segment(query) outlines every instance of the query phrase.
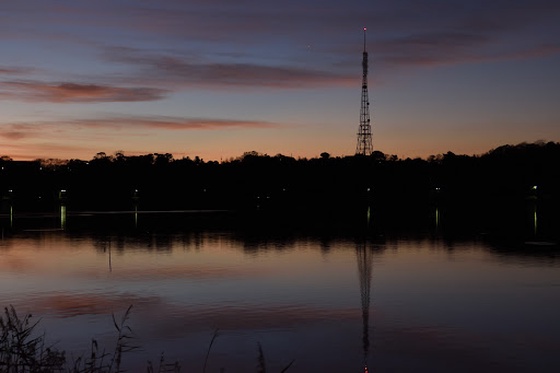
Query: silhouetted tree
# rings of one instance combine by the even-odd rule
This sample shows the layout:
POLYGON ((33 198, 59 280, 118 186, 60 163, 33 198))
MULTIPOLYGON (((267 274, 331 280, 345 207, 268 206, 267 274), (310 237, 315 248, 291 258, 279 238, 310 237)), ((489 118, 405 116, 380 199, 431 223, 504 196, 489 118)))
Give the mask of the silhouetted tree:
POLYGON ((410 211, 423 208, 434 201, 434 188, 439 188, 437 202, 458 210, 483 205, 509 206, 513 203, 524 203, 529 189, 538 184, 539 198, 547 201, 547 205, 556 206, 560 198, 560 144, 552 141, 501 146, 479 156, 460 155, 449 152, 422 159, 402 159, 376 150, 371 156, 355 156, 333 157, 325 151, 317 158, 296 158, 279 154, 272 157, 255 151, 246 152, 240 157, 221 162, 213 161, 205 162, 199 156, 176 159, 169 152, 126 157, 120 150, 112 157, 103 152, 98 153, 89 161, 73 160, 66 161, 50 159, 27 162, 13 161, 7 156, 1 158, 0 186, 3 196, 8 189, 13 190, 13 201, 22 209, 51 208, 59 189, 68 189, 68 208, 131 209, 133 190, 139 190, 137 202, 144 209, 210 208, 231 209, 271 208, 288 211, 311 210, 333 211, 362 206, 372 195, 377 207, 398 211, 397 207, 410 211))

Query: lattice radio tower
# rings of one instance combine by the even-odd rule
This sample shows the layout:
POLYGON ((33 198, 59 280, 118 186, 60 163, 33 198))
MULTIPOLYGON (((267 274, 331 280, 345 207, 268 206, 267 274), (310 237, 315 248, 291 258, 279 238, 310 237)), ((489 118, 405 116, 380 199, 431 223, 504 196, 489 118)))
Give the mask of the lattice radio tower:
POLYGON ((362 88, 359 130, 357 136, 356 154, 365 155, 369 155, 373 152, 371 127, 370 120, 369 108, 368 85, 367 81, 368 69, 368 54, 366 50, 366 33, 367 29, 365 26, 363 30, 364 34, 364 46, 362 63, 363 71, 362 88))

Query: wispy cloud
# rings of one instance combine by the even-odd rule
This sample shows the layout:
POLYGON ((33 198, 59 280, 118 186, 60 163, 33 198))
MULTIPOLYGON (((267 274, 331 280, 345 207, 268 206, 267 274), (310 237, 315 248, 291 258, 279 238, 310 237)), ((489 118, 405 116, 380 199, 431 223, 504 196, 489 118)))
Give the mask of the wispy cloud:
POLYGON ((103 55, 106 60, 113 62, 122 63, 137 67, 139 73, 132 78, 135 80, 140 79, 147 84, 164 84, 173 86, 177 88, 194 87, 233 87, 300 88, 345 84, 349 82, 355 83, 355 76, 346 73, 289 66, 271 66, 263 64, 243 62, 224 62, 192 60, 167 54, 148 53, 130 48, 111 47, 106 49, 103 55))
MULTIPOLYGON (((134 128, 156 129, 160 130, 164 129, 171 130, 211 130, 231 128, 267 128, 276 127, 280 124, 264 121, 212 118, 184 117, 160 116, 116 116, 114 117, 103 117, 96 119, 79 119, 66 121, 62 123, 76 127, 121 129, 134 128)), ((54 125, 61 122, 50 123, 54 125)))
POLYGON ((449 34, 447 35, 429 35, 399 38, 378 43, 376 47, 379 55, 376 59, 378 63, 387 68, 428 67, 474 63, 479 63, 511 60, 541 58, 560 54, 560 44, 543 44, 521 48, 501 50, 493 50, 491 41, 480 35, 458 34, 449 34), (483 52, 479 50, 485 42, 488 46, 488 50, 483 52))
MULTIPOLYGON (((112 126, 119 124, 125 124, 156 129, 183 130, 208 130, 232 128, 268 128, 280 126, 278 124, 266 121, 244 120, 201 118, 178 118, 162 116, 153 116, 151 117, 138 117, 116 118, 110 118, 99 121, 95 120, 88 122, 95 125, 112 126)), ((86 124, 83 120, 81 124, 86 124)))
POLYGON ((20 100, 32 102, 73 103, 119 102, 127 102, 150 101, 162 99, 166 92, 166 90, 146 87, 123 87, 93 84, 85 84, 68 82, 56 83, 46 83, 38 81, 10 81, 6 82, 0 82, 0 99, 20 100))
POLYGON ((146 129, 179 131, 183 130, 209 130, 255 128, 270 128, 282 126, 281 124, 267 121, 211 118, 158 116, 115 116, 109 117, 58 120, 52 121, 39 121, 23 123, 0 123, 0 137, 12 140, 20 140, 28 138, 39 138, 45 136, 50 137, 53 131, 62 132, 91 129, 96 130, 109 130, 146 129))
POLYGON ((0 66, 0 75, 16 75, 27 74, 33 72, 33 69, 29 68, 22 67, 4 66, 0 66))
POLYGON ((512 52, 510 52, 507 56, 508 59, 525 59, 546 57, 554 55, 560 54, 560 43, 556 44, 544 44, 538 45, 534 47, 512 52))
POLYGON ((0 123, 0 137, 9 140, 16 142, 24 139, 41 137, 44 132, 45 127, 41 128, 41 125, 35 125, 27 123, 0 123))
POLYGON ((417 66, 436 65, 465 62, 473 48, 481 45, 489 41, 488 37, 472 33, 456 32, 441 33, 418 34, 392 38, 375 43, 374 48, 374 53, 379 56, 378 60, 385 65, 390 67, 407 66, 417 66))

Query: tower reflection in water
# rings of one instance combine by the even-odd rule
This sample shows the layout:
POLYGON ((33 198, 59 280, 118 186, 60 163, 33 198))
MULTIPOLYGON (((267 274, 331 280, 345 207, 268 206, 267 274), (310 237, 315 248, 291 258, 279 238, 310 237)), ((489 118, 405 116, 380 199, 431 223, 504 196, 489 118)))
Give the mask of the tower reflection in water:
MULTIPOLYGON (((356 255, 359 278, 362 316, 362 338, 363 362, 364 372, 368 372, 368 361, 370 345, 369 332, 370 300, 371 287, 373 263, 373 255, 372 248, 368 246, 367 234, 356 241, 356 255)), ((366 217, 366 232, 372 229, 373 223, 373 213, 372 206, 368 206, 366 217)))
POLYGON ((368 359, 370 343, 369 338, 369 319, 370 297, 373 262, 371 249, 368 248, 365 240, 362 242, 356 244, 356 253, 359 276, 361 301, 362 321, 362 338, 363 358, 364 372, 368 372, 368 359))

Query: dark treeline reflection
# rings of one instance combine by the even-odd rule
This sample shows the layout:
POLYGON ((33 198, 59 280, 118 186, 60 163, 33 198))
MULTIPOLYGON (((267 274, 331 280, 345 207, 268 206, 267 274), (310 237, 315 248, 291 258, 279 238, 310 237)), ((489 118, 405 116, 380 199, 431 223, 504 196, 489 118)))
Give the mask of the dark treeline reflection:
MULTIPOLYGON (((65 211, 110 210, 145 211, 154 210, 209 209, 244 211, 262 210, 282 214, 316 213, 327 218, 351 211, 362 211, 373 204, 376 213, 384 216, 383 222, 397 221, 400 226, 417 225, 419 220, 431 214, 433 220, 446 224, 457 222, 480 225, 496 223, 495 212, 518 221, 535 219, 526 217, 527 210, 534 209, 534 215, 555 216, 560 201, 560 143, 537 143, 502 146, 479 156, 456 155, 450 152, 425 159, 402 159, 376 151, 370 156, 331 157, 326 152, 314 159, 297 159, 279 154, 272 156, 249 152, 238 158, 219 163, 214 161, 206 162, 197 157, 176 159, 170 154, 151 154, 139 156, 127 156, 121 153, 110 156, 100 152, 90 161, 74 160, 65 161, 41 160, 30 162, 11 161, 7 156, 0 159, 0 187, 3 215, 33 211, 56 211, 63 204, 65 211)), ((538 231, 551 230, 558 221, 544 219, 538 222, 538 231)))
MULTIPOLYGON (((533 222, 522 219, 518 222, 509 216, 495 212, 490 213, 497 222, 487 230, 475 229, 465 220, 458 223, 448 221, 444 213, 432 213, 440 209, 435 205, 432 211, 426 210, 424 216, 415 215, 417 225, 412 224, 413 219, 408 217, 409 223, 403 225, 391 215, 385 216, 372 204, 364 211, 328 215, 320 214, 278 214, 269 211, 237 212, 226 211, 208 212, 194 211, 154 212, 98 212, 69 214, 64 228, 56 228, 59 221, 57 216, 50 214, 29 214, 17 219, 9 229, 6 224, 7 218, 2 216, 2 237, 0 249, 10 250, 17 244, 11 238, 23 237, 40 242, 48 237, 58 237, 78 248, 89 240, 97 253, 116 256, 124 255, 128 252, 147 252, 172 253, 178 251, 199 251, 207 247, 228 247, 252 255, 270 252, 289 252, 310 246, 327 256, 333 251, 362 247, 373 248, 376 255, 383 255, 384 251, 398 249, 401 242, 420 248, 437 241, 437 249, 452 253, 470 249, 471 243, 475 242, 501 261, 533 261, 542 265, 557 263, 560 256, 558 249, 558 236, 556 231, 534 232, 533 222)), ((538 214, 539 221, 550 221, 552 217, 538 214)), ((526 209, 527 218, 532 217, 532 210, 526 209)), ((483 215, 489 211, 479 211, 483 215)))
POLYGON ((509 263, 533 264, 543 266, 555 266, 560 259, 560 253, 557 242, 531 242, 482 234, 458 235, 438 233, 435 228, 431 231, 417 230, 394 230, 380 231, 372 227, 361 231, 321 229, 287 231, 282 229, 258 231, 264 225, 277 223, 276 219, 261 216, 261 225, 255 225, 251 228, 237 224, 224 224, 224 217, 217 217, 215 221, 222 221, 217 225, 210 225, 206 228, 190 227, 188 221, 179 216, 175 216, 176 225, 159 225, 167 220, 166 213, 152 216, 153 220, 143 221, 142 226, 134 230, 123 219, 119 225, 115 220, 110 223, 100 215, 87 217, 79 216, 71 218, 77 224, 70 224, 71 230, 61 231, 30 229, 20 226, 21 230, 15 234, 5 231, 0 242, 0 251, 16 249, 22 240, 36 240, 38 247, 46 238, 59 240, 61 247, 74 247, 78 249, 89 242, 96 252, 107 256, 108 264, 111 268, 111 258, 139 252, 170 254, 178 252, 199 252, 212 247, 224 247, 230 250, 241 250, 246 254, 252 256, 274 252, 292 252, 306 248, 319 251, 326 257, 341 250, 356 250, 358 254, 363 255, 382 256, 390 252, 408 247, 420 251, 429 248, 454 254, 473 250, 473 247, 482 248, 500 262, 509 263))

